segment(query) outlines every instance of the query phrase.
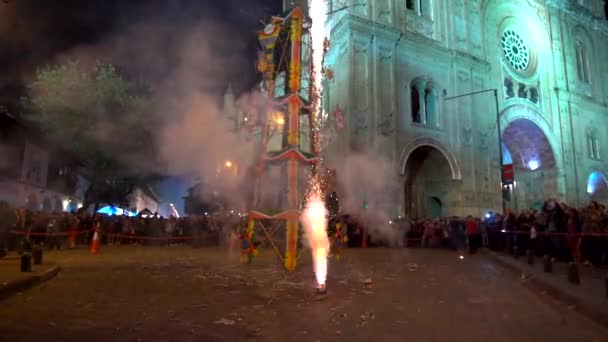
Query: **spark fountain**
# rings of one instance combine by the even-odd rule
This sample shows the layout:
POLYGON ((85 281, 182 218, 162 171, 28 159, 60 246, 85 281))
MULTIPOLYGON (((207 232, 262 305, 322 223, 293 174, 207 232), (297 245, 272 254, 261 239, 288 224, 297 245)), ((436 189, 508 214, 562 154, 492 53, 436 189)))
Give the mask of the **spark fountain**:
POLYGON ((327 265, 328 261, 327 259, 330 246, 327 231, 327 211, 322 200, 320 188, 318 182, 314 182, 311 191, 309 192, 305 209, 302 214, 301 219, 305 229, 305 236, 311 249, 313 261, 313 268, 315 275, 318 294, 325 293, 328 267, 327 265))
MULTIPOLYGON (((326 288, 328 253, 330 248, 327 230, 327 211, 324 204, 320 185, 318 179, 313 179, 304 212, 302 214, 302 219, 312 255, 318 294, 325 294, 326 288)), ((309 14, 312 20, 310 31, 312 50, 311 114, 316 129, 313 133, 313 144, 317 149, 320 144, 318 131, 319 123, 324 118, 322 105, 324 62, 324 58, 329 39, 326 34, 326 23, 327 9, 325 0, 309 0, 309 14)))

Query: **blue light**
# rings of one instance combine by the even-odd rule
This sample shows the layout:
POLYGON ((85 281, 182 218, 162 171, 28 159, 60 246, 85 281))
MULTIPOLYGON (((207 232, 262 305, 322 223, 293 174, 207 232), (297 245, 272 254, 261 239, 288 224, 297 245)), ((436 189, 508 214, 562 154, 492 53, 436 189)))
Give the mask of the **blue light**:
POLYGON ((97 211, 97 212, 101 214, 110 215, 108 216, 117 215, 125 215, 130 217, 135 216, 135 213, 133 213, 127 210, 120 208, 112 206, 106 206, 101 208, 97 211))
POLYGON ((606 181, 601 173, 597 171, 593 171, 590 175, 588 179, 587 189, 587 193, 590 194, 594 194, 602 184, 602 182, 606 182, 606 181))
POLYGON ((506 145, 503 142, 502 147, 503 161, 503 165, 508 165, 513 164, 513 162, 511 154, 506 145))
POLYGON ((528 165, 529 169, 533 171, 539 168, 540 164, 537 160, 530 160, 528 163, 528 165))

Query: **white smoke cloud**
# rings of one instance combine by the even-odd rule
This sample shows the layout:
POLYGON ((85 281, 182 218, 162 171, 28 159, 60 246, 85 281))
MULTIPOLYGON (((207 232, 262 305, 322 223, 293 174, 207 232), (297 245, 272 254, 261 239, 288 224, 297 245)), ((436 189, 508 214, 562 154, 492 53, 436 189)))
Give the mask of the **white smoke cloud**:
MULTIPOLYGON (((229 114, 223 111, 221 100, 228 81, 246 69, 254 67, 254 59, 248 60, 244 53, 246 46, 238 41, 224 39, 231 34, 229 27, 206 21, 193 26, 188 26, 151 19, 147 19, 94 45, 77 47, 58 57, 57 61, 77 60, 83 65, 91 65, 99 61, 115 64, 130 77, 144 80, 153 87, 153 109, 148 120, 154 124, 154 133, 161 162, 167 166, 166 172, 173 176, 192 176, 213 184, 215 190, 227 197, 231 205, 241 207, 245 205, 244 183, 255 156, 254 142, 246 140, 243 134, 235 134, 235 113, 261 113, 269 106, 268 101, 256 91, 243 94, 235 102, 235 106, 229 114), (242 44, 235 47, 228 44, 242 44)), ((96 133, 112 138, 112 128, 108 127, 107 131, 100 131, 96 133)), ((137 161, 137 155, 128 156, 133 162, 145 164, 143 160, 137 161)))
POLYGON ((342 210, 346 213, 360 215, 359 219, 367 228, 372 239, 382 241, 391 245, 400 245, 402 241, 402 233, 398 230, 397 225, 389 223, 393 221, 397 213, 396 204, 402 198, 398 196, 403 193, 403 184, 399 182, 401 178, 394 163, 380 153, 374 153, 374 148, 361 152, 351 152, 339 157, 335 155, 331 164, 337 166, 337 173, 338 193, 342 210), (364 207, 364 200, 368 207, 364 207))

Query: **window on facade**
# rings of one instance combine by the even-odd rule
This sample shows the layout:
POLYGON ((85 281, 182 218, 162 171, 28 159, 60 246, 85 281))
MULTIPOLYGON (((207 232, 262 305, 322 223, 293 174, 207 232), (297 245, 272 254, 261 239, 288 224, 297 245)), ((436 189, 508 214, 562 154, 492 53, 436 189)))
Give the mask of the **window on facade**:
POLYGON ((590 81, 589 68, 587 52, 585 44, 581 41, 577 41, 576 46, 576 55, 577 73, 580 81, 585 83, 589 83, 590 81))
POLYGON ((414 11, 419 15, 427 15, 429 11, 428 10, 430 7, 430 0, 406 0, 406 9, 409 10, 414 11))
POLYGON ((415 123, 425 125, 431 127, 439 127, 439 122, 435 88, 431 80, 417 80, 412 83, 410 96, 412 121, 415 123))
POLYGON ((415 123, 422 123, 422 118, 420 104, 420 94, 416 86, 412 84, 410 97, 411 101, 411 109, 412 121, 415 123))
POLYGON ((588 134, 587 137, 587 145, 590 159, 600 159, 599 140, 594 134, 588 134))
POLYGON ((435 96, 434 91, 430 86, 425 89, 425 94, 424 98, 425 102, 425 121, 428 126, 432 126, 434 127, 438 126, 438 125, 435 96))

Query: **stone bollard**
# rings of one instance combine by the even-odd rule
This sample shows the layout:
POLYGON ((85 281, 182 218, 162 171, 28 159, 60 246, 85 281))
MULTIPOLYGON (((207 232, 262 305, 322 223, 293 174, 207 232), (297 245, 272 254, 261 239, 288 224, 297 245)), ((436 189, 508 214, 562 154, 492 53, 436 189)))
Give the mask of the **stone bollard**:
POLYGON ((526 252, 527 260, 528 265, 533 265, 534 263, 534 254, 531 250, 527 250, 526 252))
POLYGON ((513 255, 516 260, 519 260, 519 250, 518 246, 514 246, 513 249, 513 255))
POLYGON ((32 262, 31 255, 28 253, 23 253, 21 257, 21 272, 31 272, 32 270, 32 262))
POLYGON ((544 263, 544 272, 547 273, 551 273, 552 271, 552 261, 550 256, 548 255, 544 255, 543 261, 544 263))
POLYGON ((572 262, 569 263, 568 272, 568 281, 572 284, 580 284, 580 279, 578 267, 576 263, 572 262))
POLYGON ((36 247, 35 246, 32 252, 33 263, 36 265, 40 265, 42 264, 43 256, 43 249, 39 246, 36 247))

